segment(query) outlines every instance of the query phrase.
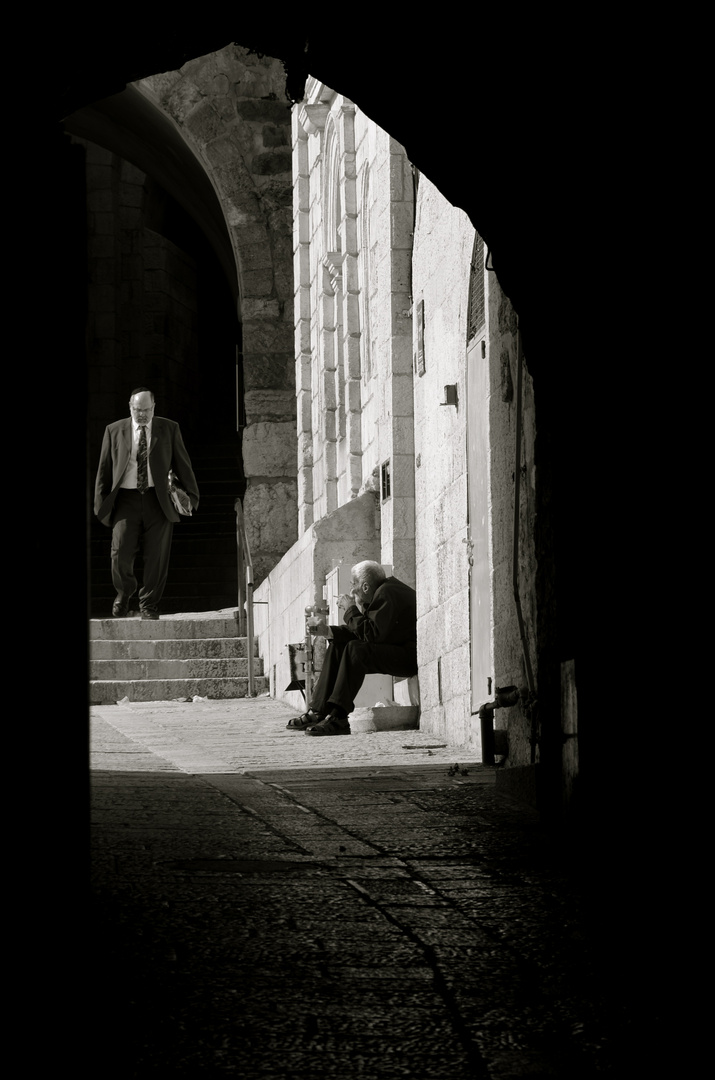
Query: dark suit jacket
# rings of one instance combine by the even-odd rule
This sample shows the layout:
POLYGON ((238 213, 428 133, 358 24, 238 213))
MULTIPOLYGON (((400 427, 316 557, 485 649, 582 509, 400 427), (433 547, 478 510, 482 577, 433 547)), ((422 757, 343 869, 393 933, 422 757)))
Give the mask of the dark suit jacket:
MULTIPOLYGON (((174 470, 179 484, 188 493, 194 510, 199 504, 198 485, 183 441, 178 423, 162 417, 154 416, 152 423, 152 433, 148 459, 158 500, 168 520, 176 523, 180 518, 172 503, 168 487, 168 474, 170 469, 174 470)), ((94 511, 102 523, 111 527, 114 504, 130 457, 132 440, 131 417, 109 424, 105 430, 95 488, 94 511)))
POLYGON ((356 605, 349 606, 344 615, 344 627, 331 627, 334 641, 343 642, 354 638, 374 645, 386 644, 415 647, 417 638, 416 594, 414 590, 394 577, 388 577, 376 590, 370 603, 363 613, 356 605))

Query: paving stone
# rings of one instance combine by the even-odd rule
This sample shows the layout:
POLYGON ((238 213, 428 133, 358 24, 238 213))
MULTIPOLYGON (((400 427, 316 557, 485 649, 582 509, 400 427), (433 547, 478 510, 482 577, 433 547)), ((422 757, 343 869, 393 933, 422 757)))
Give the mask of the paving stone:
POLYGON ((276 730, 287 721, 285 707, 264 700, 204 706, 152 703, 152 708, 93 708, 93 990, 98 1007, 89 1018, 98 1039, 112 1048, 117 1076, 192 1075, 202 1072, 286 1080, 377 1080, 401 1077, 423 1080, 486 1080, 618 1076, 630 1016, 623 1001, 608 1001, 599 944, 564 853, 545 833, 531 811, 505 801, 494 789, 494 772, 476 767, 463 784, 448 776, 447 767, 467 755, 451 747, 443 762, 416 764, 396 732, 369 737, 393 742, 357 745, 350 740, 281 740, 287 752, 275 769, 276 730), (250 729, 252 770, 236 771, 234 762, 245 758, 250 729))

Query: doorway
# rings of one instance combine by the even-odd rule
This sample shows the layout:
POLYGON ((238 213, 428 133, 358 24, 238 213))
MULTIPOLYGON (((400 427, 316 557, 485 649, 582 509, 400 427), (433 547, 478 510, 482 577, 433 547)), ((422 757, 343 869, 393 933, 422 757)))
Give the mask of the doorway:
MULTIPOLYGON (((481 237, 476 233, 471 265, 466 375, 467 405, 468 525, 470 603, 471 710, 473 717, 482 705, 493 697, 493 613, 491 560, 489 405, 489 349, 486 316, 484 246, 481 237)), ((481 738, 478 726, 472 735, 481 738)))
POLYGON ((488 420, 489 386, 488 346, 485 332, 469 344, 467 355, 467 388, 468 496, 470 563, 471 711, 474 715, 482 705, 493 697, 493 643, 489 495, 489 441, 488 420))

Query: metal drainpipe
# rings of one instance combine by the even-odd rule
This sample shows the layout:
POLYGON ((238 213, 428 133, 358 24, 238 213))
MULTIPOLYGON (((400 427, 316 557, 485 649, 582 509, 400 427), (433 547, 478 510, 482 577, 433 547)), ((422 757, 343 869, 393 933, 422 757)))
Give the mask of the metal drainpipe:
POLYGON ((246 638, 248 686, 248 697, 255 697, 254 655, 254 629, 253 568, 241 502, 238 498, 233 505, 236 514, 238 566, 238 597, 239 633, 245 624, 246 638), (242 583, 242 568, 245 573, 245 594, 242 583))
MULTIPOLYGON (((531 701, 535 698, 535 688, 533 672, 530 659, 519 590, 519 524, 520 502, 522 412, 523 353, 520 328, 517 323, 517 350, 516 427, 514 519, 513 538, 513 564, 512 581, 528 687, 531 701)), ((535 733, 535 710, 532 710, 531 764, 535 763, 536 744, 535 733)))
POLYGON ((253 590, 254 586, 253 579, 253 568, 249 558, 246 569, 246 609, 247 639, 248 697, 255 698, 254 653, 254 625, 253 590))

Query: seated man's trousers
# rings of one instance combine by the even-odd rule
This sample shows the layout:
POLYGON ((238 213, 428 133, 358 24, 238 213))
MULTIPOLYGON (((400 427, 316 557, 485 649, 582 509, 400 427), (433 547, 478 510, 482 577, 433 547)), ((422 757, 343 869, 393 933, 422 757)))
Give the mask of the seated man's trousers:
POLYGON ((319 714, 327 714, 333 704, 339 707, 349 715, 354 709, 354 700, 367 674, 385 674, 408 678, 417 674, 417 655, 416 644, 409 645, 369 644, 355 639, 344 642, 329 641, 321 673, 312 694, 309 707, 319 714))

